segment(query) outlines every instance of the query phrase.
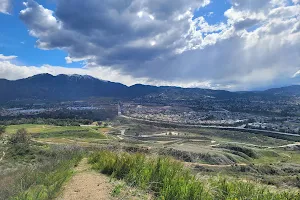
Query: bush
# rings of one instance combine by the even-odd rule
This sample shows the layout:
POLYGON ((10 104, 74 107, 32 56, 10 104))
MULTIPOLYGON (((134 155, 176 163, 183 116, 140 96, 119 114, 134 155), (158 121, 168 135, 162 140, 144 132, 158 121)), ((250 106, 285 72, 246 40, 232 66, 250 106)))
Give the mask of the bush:
POLYGON ((6 127, 4 126, 0 126, 0 137, 5 133, 6 127))
POLYGON ((9 139, 9 143, 13 145, 15 144, 19 144, 21 143, 25 144, 29 144, 30 138, 26 130, 27 129, 22 128, 22 129, 17 130, 16 134, 12 135, 9 139))
POLYGON ((85 152, 79 146, 52 146, 40 152, 44 155, 44 161, 40 163, 36 163, 35 165, 23 166, 17 170, 13 172, 6 174, 0 175, 0 199, 30 200, 37 199, 39 200, 54 199, 57 193, 60 189, 64 182, 70 178, 73 172, 73 167, 77 165, 80 160, 85 152), (2 179, 5 184, 1 184, 2 179))
POLYGON ((202 183, 198 182, 192 174, 187 170, 185 170, 180 162, 164 157, 156 159, 152 158, 147 158, 142 154, 114 153, 108 151, 104 151, 99 153, 94 154, 89 158, 89 162, 93 165, 93 168, 101 171, 102 173, 110 175, 118 179, 123 179, 132 186, 138 186, 144 189, 151 190, 156 194, 156 196, 162 199, 205 199, 206 196, 202 183))
POLYGON ((18 156, 23 156, 30 153, 30 137, 26 130, 27 129, 21 129, 17 130, 16 134, 12 135, 9 139, 8 141, 9 147, 9 151, 12 155, 13 157, 18 156))
POLYGON ((53 199, 63 184, 73 173, 72 168, 78 163, 81 158, 76 155, 73 159, 64 161, 60 161, 54 167, 48 166, 43 170, 39 171, 34 171, 25 175, 22 179, 23 182, 27 184, 23 190, 15 197, 11 199, 15 200, 29 200, 33 199, 44 200, 53 199))
POLYGON ((223 178, 216 178, 204 183, 199 180, 190 170, 184 168, 181 162, 171 159, 167 157, 149 158, 142 154, 115 153, 108 151, 102 151, 98 153, 95 153, 89 157, 89 163, 91 163, 94 169, 98 170, 103 173, 110 175, 118 179, 124 179, 129 184, 133 186, 137 186, 154 192, 157 198, 163 200, 172 200, 177 199, 186 200, 202 200, 200 199, 210 200, 214 199, 227 200, 243 199, 266 200, 272 199, 273 200, 293 200, 300 199, 300 194, 281 192, 282 193, 271 192, 267 189, 261 186, 252 183, 240 181, 228 181, 223 178))
POLYGON ((226 145, 222 145, 218 146, 218 148, 222 148, 230 150, 237 155, 241 155, 240 156, 245 158, 245 156, 252 158, 258 158, 258 156, 256 152, 252 149, 251 148, 243 147, 235 145, 231 145, 227 144, 226 145))

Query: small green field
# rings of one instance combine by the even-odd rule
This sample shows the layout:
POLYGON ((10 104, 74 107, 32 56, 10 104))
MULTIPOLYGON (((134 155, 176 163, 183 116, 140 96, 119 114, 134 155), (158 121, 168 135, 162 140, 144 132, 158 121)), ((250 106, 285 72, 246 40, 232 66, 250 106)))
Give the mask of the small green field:
POLYGON ((90 138, 103 139, 107 139, 107 137, 102 132, 100 127, 97 131, 95 128, 88 127, 72 126, 54 126, 50 125, 28 124, 23 124, 21 125, 11 125, 7 127, 6 132, 8 134, 13 134, 17 132, 17 130, 24 128, 32 137, 37 138, 55 138, 59 137, 72 138, 90 138))
POLYGON ((24 128, 31 134, 40 133, 45 132, 51 130, 56 130, 60 128, 64 128, 65 127, 61 127, 49 125, 48 125, 30 124, 23 124, 19 125, 13 125, 7 126, 6 131, 7 134, 12 134, 16 133, 18 129, 24 128))

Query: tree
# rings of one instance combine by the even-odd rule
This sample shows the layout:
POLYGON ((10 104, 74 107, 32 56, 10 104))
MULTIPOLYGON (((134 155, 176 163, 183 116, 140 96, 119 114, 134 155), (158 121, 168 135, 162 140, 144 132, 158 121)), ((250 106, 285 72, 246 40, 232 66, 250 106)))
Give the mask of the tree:
POLYGON ((27 129, 22 128, 22 129, 17 130, 16 134, 13 134, 9 139, 9 143, 10 147, 9 149, 10 153, 14 156, 21 156, 28 155, 30 152, 30 138, 26 130, 27 129))
POLYGON ((0 126, 0 136, 1 136, 5 133, 6 127, 4 126, 0 126))
POLYGON ((17 130, 16 134, 15 134, 9 139, 9 143, 12 144, 28 144, 30 140, 30 138, 26 130, 27 129, 22 128, 22 129, 17 130))

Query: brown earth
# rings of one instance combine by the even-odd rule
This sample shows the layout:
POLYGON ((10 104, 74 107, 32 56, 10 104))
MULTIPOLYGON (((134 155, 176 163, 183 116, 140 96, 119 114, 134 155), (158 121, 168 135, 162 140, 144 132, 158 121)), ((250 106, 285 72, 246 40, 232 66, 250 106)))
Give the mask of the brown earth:
POLYGON ((87 163, 87 158, 84 158, 75 169, 75 174, 67 184, 62 188, 62 192, 56 200, 116 200, 120 199, 125 200, 149 200, 154 199, 152 195, 134 188, 125 185, 123 182, 111 180, 110 178, 102 174, 95 171, 91 170, 91 166, 87 163), (119 195, 113 196, 112 195, 114 188, 121 184, 122 188, 119 195))
POLYGON ((236 166, 247 166, 247 164, 245 163, 239 163, 228 165, 216 165, 208 164, 196 163, 188 162, 184 162, 184 166, 189 167, 209 167, 222 168, 236 166))
POLYGON ((110 182, 109 178, 106 176, 101 174, 94 171, 91 171, 86 158, 84 158, 79 164, 76 168, 76 173, 66 185, 64 186, 62 194, 56 200, 105 200, 114 199, 110 194, 113 188, 113 186, 110 182))

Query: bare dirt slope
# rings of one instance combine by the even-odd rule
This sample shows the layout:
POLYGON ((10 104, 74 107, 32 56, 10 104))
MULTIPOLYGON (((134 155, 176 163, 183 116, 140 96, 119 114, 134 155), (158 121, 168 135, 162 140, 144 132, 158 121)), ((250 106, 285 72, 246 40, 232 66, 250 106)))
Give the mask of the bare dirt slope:
POLYGON ((87 162, 87 160, 85 157, 76 168, 76 173, 66 185, 63 189, 62 194, 56 200, 105 200, 114 199, 110 193, 112 191, 113 187, 109 180, 107 176, 101 174, 90 170, 90 167, 87 162))

